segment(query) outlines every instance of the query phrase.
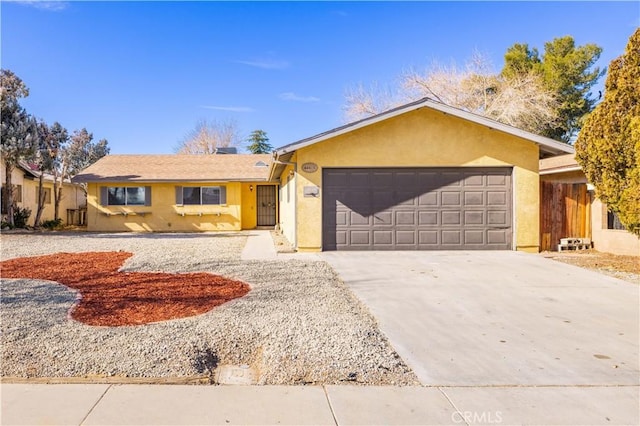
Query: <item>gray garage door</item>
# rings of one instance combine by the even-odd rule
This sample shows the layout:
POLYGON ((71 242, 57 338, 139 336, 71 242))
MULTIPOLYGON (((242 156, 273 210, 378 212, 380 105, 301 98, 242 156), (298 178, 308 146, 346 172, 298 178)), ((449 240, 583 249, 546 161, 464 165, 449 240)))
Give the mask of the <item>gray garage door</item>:
POLYGON ((323 169, 323 250, 482 250, 493 249, 502 250, 511 248, 512 230, 511 168, 371 168, 365 169, 323 169))

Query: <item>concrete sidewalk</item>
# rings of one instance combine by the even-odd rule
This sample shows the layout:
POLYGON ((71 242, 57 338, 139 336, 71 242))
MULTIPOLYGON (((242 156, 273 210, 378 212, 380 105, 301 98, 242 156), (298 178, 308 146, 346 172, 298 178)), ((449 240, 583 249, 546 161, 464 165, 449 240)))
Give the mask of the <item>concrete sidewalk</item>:
POLYGON ((2 404, 1 425, 222 425, 239 424, 267 425, 276 424, 359 425, 390 424, 415 425, 477 424, 616 425, 639 425, 638 404, 639 386, 591 387, 410 387, 314 386, 224 386, 70 384, 52 385, 18 384, 2 384, 0 388, 2 404))
POLYGON ((241 260, 259 260, 263 261, 276 260, 289 260, 322 261, 321 257, 316 253, 278 253, 275 247, 273 239, 269 230, 252 230, 247 232, 247 241, 241 255, 241 260))

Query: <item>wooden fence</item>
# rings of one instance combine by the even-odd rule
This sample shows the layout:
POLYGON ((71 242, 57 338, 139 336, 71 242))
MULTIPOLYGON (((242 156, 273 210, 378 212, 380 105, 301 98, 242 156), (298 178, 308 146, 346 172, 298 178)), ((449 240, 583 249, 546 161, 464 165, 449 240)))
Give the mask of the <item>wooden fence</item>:
POLYGON ((540 216, 541 220, 540 231, 540 237, 541 251, 557 250, 557 246, 561 238, 591 238, 591 196, 584 183, 578 184, 573 184, 546 182, 541 182, 540 187, 541 195, 540 200, 540 216))

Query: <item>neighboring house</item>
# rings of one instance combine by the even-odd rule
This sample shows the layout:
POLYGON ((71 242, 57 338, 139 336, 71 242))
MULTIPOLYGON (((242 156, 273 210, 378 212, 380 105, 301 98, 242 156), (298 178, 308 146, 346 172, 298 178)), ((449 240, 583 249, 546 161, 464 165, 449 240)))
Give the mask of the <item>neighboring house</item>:
POLYGON ((261 226, 275 227, 278 221, 277 184, 268 182, 270 155, 215 154, 211 155, 107 155, 76 176, 73 182, 86 183, 88 195, 87 226, 89 231, 222 231, 252 229, 261 226))
POLYGON ((588 183, 585 175, 572 154, 568 154, 552 158, 542 159, 540 163, 540 176, 542 192, 541 199, 541 206, 543 219, 541 229, 542 250, 557 250, 558 238, 591 238, 595 250, 616 254, 640 256, 640 239, 624 229, 616 215, 608 210, 606 205, 595 197, 592 188, 588 183))
POLYGON ((281 147, 275 151, 269 179, 280 184, 280 226, 285 236, 301 251, 338 250, 413 250, 500 249, 538 252, 540 247, 540 222, 538 161, 542 158, 573 152, 573 147, 427 99, 423 99, 357 122, 281 147))
MULTIPOLYGON (((12 184, 15 188, 14 197, 17 207, 28 208, 32 211, 28 221, 30 226, 35 226, 34 222, 37 210, 38 192, 40 172, 26 162, 22 162, 12 171, 12 184)), ((80 185, 66 181, 63 185, 62 197, 59 209, 59 215, 64 224, 77 225, 82 224, 83 212, 86 206, 86 194, 80 185)), ((53 176, 45 173, 44 178, 44 209, 40 221, 54 220, 53 176)), ((5 169, 4 162, 1 162, 0 185, 5 186, 5 169)), ((5 199, 3 195, 2 200, 2 215, 4 219, 7 211, 5 199)))

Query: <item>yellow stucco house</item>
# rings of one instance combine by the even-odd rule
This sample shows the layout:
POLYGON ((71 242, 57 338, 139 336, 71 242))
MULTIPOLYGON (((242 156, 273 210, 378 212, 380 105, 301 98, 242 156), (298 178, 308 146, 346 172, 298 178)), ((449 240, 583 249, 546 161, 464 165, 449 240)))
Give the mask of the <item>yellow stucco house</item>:
POLYGON ((267 182, 271 155, 216 154, 212 155, 107 155, 75 177, 73 181, 87 183, 87 227, 89 231, 187 232, 204 231, 229 231, 255 228, 259 226, 276 226, 278 217, 276 184, 267 182))
MULTIPOLYGON (((14 189, 14 201, 18 207, 31 209, 31 215, 26 223, 31 226, 35 226, 35 219, 37 208, 40 172, 25 162, 21 162, 13 169, 11 178, 14 189)), ((63 187, 59 210, 59 215, 65 225, 82 225, 84 218, 84 210, 86 206, 86 197, 83 188, 77 184, 65 180, 63 187)), ((45 173, 43 177, 44 197, 44 208, 41 218, 42 222, 54 219, 53 177, 45 173)), ((6 172, 4 162, 0 161, 0 185, 4 185, 6 172)), ((2 215, 4 220, 6 213, 6 203, 2 198, 2 215)))
POLYGON ((540 246, 539 223, 539 159, 574 152, 568 145, 427 99, 423 99, 279 148, 271 155, 108 155, 75 177, 88 185, 88 229, 98 231, 202 231, 250 229, 260 226, 278 227, 298 251, 344 250, 519 250, 537 252, 540 246))
POLYGON ((573 147, 427 99, 423 99, 282 147, 275 151, 269 180, 280 183, 280 227, 285 235, 299 251, 339 250, 420 250, 493 249, 537 252, 539 248, 539 158, 573 152, 573 147))

